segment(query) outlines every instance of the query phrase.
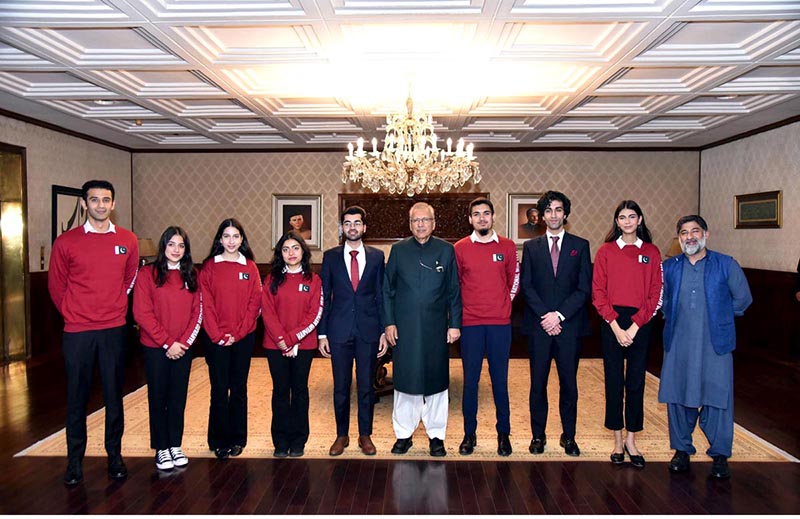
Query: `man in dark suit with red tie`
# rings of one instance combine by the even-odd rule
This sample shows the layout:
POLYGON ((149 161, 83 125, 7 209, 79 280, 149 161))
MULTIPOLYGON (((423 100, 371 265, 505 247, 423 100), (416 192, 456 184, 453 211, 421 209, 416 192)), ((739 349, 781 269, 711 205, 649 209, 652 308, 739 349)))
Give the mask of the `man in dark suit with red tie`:
POLYGON ((559 406, 562 424, 561 446, 567 455, 580 456, 580 450, 575 440, 577 408, 577 371, 580 354, 580 340, 590 331, 586 306, 591 294, 592 267, 588 240, 566 233, 564 227, 571 210, 571 203, 564 194, 556 191, 547 191, 538 201, 538 208, 546 227, 546 234, 525 242, 521 268, 521 288, 526 303, 522 327, 523 334, 528 335, 531 376, 530 409, 533 438, 529 448, 532 454, 543 453, 546 442, 545 432, 548 412, 547 385, 552 359, 555 358, 560 387, 559 406))
POLYGON ((362 238, 366 230, 366 214, 363 208, 354 205, 342 212, 341 229, 345 239, 345 244, 329 249, 324 253, 321 274, 324 302, 323 315, 318 327, 319 349, 323 356, 331 358, 334 383, 334 408, 338 435, 329 452, 331 456, 339 456, 349 444, 350 398, 353 363, 355 359, 358 406, 359 449, 366 455, 376 455, 376 449, 371 439, 375 397, 372 379, 377 358, 385 354, 388 344, 383 334, 382 311, 382 290, 384 274, 384 254, 381 250, 363 245, 362 238))

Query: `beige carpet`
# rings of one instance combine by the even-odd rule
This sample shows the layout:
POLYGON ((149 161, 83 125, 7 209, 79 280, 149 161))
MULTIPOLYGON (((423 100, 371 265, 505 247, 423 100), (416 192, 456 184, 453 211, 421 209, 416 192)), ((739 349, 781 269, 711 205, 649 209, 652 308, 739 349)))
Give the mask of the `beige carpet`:
MULTIPOLYGON (((461 411, 463 376, 460 358, 451 362, 450 408, 448 434, 445 443, 448 453, 446 460, 475 460, 502 459, 522 461, 541 460, 571 460, 558 445, 560 422, 558 411, 558 381, 556 369, 552 369, 548 391, 550 406, 547 435, 549 441, 544 454, 532 458, 527 449, 531 437, 528 403, 530 378, 528 360, 512 358, 509 369, 513 455, 508 458, 497 458, 494 410, 487 367, 485 362, 480 385, 478 427, 478 446, 472 456, 465 457, 458 455, 458 446, 463 436, 463 422, 461 411)), ((602 360, 587 359, 580 362, 577 439, 582 451, 581 460, 607 461, 613 446, 613 435, 603 427, 604 399, 602 360)), ((332 405, 332 377, 330 363, 325 359, 314 359, 310 376, 311 398, 311 435, 305 450, 305 458, 328 457, 327 452, 336 435, 332 405)), ((269 431, 270 416, 271 380, 265 358, 254 358, 249 379, 249 438, 243 457, 271 457, 273 449, 269 431)), ((213 457, 206 444, 209 391, 208 372, 203 359, 194 359, 190 380, 183 447, 189 457, 213 457)), ((668 461, 672 455, 669 445, 666 406, 657 403, 658 378, 648 374, 645 398, 645 430, 637 436, 637 445, 649 461, 668 461)), ((150 456, 147 395, 145 386, 125 397, 125 431, 122 450, 124 456, 150 456)), ((732 461, 797 461, 796 459, 737 425, 735 431, 732 461)), ((376 405, 373 440, 378 448, 378 457, 401 459, 389 453, 394 437, 391 420, 392 396, 387 396, 376 405)), ((63 429, 17 454, 33 456, 66 456, 65 434, 63 429)), ((88 456, 105 456, 103 444, 104 413, 102 409, 88 417, 88 456)), ((421 425, 414 436, 414 446, 402 459, 429 459, 427 438, 421 425)), ((353 395, 351 426, 351 445, 342 457, 363 457, 355 445, 357 422, 353 395)), ((704 453, 708 445, 698 427, 694 437, 698 453, 704 453)))

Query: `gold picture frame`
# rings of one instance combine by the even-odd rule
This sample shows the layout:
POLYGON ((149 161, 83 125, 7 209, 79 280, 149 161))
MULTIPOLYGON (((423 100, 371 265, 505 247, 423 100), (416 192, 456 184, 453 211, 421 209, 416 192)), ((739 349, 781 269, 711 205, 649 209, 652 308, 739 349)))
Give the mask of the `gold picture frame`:
POLYGON ((302 226, 300 231, 311 250, 322 250, 322 194, 272 194, 272 248, 284 234, 291 230, 290 219, 296 215, 302 215, 302 226))
POLYGON ((773 191, 740 195, 735 195, 735 204, 734 208, 735 224, 735 229, 754 229, 781 228, 782 224, 782 191, 773 191))

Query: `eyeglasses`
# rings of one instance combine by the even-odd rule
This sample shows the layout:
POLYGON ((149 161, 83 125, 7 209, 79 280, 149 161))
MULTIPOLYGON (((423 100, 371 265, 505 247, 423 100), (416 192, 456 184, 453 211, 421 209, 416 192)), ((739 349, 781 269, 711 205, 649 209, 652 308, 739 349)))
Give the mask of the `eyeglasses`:
POLYGON ((342 227, 344 228, 355 227, 361 227, 364 225, 362 221, 346 221, 342 223, 342 227))
POLYGON ((415 225, 421 223, 429 224, 433 222, 435 218, 431 217, 423 217, 419 218, 416 218, 410 219, 410 222, 415 225))

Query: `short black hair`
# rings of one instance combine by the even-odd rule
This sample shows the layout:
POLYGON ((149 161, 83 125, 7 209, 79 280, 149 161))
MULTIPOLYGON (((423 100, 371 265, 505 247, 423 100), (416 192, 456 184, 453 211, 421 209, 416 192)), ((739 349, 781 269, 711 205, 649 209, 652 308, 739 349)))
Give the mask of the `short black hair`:
POLYGON ((697 215, 688 215, 680 218, 677 223, 676 228, 676 234, 680 234, 681 228, 687 223, 692 222, 696 222, 704 231, 708 231, 708 226, 705 220, 701 216, 697 215))
POLYGON ((471 214, 474 207, 478 205, 485 205, 489 206, 492 215, 494 213, 494 207, 492 203, 488 198, 484 197, 478 197, 470 202, 469 207, 469 214, 471 214))
POLYGON ((89 180, 82 185, 81 192, 82 190, 81 196, 85 203, 88 203, 88 194, 89 190, 94 189, 102 189, 109 190, 112 195, 112 202, 115 197, 115 190, 113 185, 111 182, 104 180, 89 180))
POLYGON ((341 216, 340 223, 344 223, 344 217, 347 215, 360 215, 362 223, 366 224, 366 211, 360 206, 355 205, 347 208, 343 211, 341 216))
POLYGON ((567 224, 567 218, 571 212, 571 203, 568 197, 562 193, 557 191, 546 191, 537 202, 537 207, 540 215, 544 215, 547 208, 554 201, 558 201, 562 202, 564 213, 564 224, 567 224))

